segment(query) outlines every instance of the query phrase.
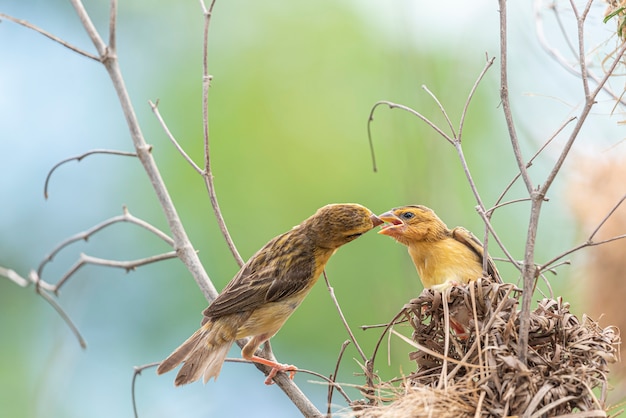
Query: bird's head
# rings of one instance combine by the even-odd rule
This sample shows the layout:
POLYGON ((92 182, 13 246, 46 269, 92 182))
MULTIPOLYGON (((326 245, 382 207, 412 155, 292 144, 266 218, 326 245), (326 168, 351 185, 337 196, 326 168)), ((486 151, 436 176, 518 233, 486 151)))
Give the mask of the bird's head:
POLYGON ((401 243, 408 246, 412 243, 427 241, 436 241, 447 235, 448 228, 434 212, 434 211, 427 207, 419 205, 413 205, 395 208, 378 216, 385 223, 378 233, 389 236, 401 243))
POLYGON ((364 233, 383 223, 380 219, 364 206, 357 204, 330 204, 321 208, 312 216, 305 221, 300 226, 305 228, 317 245, 324 248, 335 249, 355 239, 364 233))

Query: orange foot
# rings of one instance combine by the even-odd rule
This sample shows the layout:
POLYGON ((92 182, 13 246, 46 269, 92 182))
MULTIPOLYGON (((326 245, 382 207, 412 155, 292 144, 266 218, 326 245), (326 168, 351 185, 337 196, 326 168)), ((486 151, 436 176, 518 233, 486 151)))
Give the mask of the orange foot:
POLYGON ((289 378, 293 380, 295 375, 298 370, 296 366, 292 365, 282 364, 277 363, 277 367, 273 367, 269 374, 264 382, 266 385, 270 385, 274 384, 273 378, 275 377, 278 372, 289 372, 289 378))
POLYGON ((296 366, 292 365, 282 364, 253 355, 248 360, 265 365, 272 368, 266 379, 264 383, 268 385, 274 384, 273 379, 278 372, 289 372, 289 378, 292 379, 294 378, 295 374, 298 370, 296 366))

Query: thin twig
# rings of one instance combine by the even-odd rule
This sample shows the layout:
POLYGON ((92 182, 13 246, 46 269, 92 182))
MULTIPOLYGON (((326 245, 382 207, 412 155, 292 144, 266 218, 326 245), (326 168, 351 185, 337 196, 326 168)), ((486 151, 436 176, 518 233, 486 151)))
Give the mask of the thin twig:
POLYGON ((83 240, 86 241, 93 235, 107 227, 120 222, 128 222, 139 226, 147 230, 158 237, 171 247, 174 247, 174 241, 163 232, 147 222, 136 217, 130 213, 126 207, 123 207, 123 214, 108 219, 94 226, 87 230, 78 233, 66 239, 53 248, 53 250, 41 261, 37 270, 37 275, 42 278, 43 270, 47 263, 51 262, 57 253, 72 243, 83 240))
POLYGON ((116 33, 117 11, 117 0, 110 0, 109 26, 109 38, 108 49, 111 51, 116 51, 116 33))
POLYGON ((69 49, 79 54, 96 61, 100 61, 99 57, 89 53, 67 42, 38 27, 32 24, 25 20, 19 19, 3 13, 0 13, 0 19, 6 19, 39 33, 69 49))
POLYGON ((369 125, 373 120, 373 115, 375 111, 379 106, 383 105, 387 105, 391 109, 397 108, 403 110, 416 116, 423 121, 439 134, 451 144, 454 144, 454 139, 450 137, 444 132, 435 124, 427 118, 420 113, 413 109, 407 106, 400 104, 388 101, 383 100, 375 103, 370 112, 370 116, 368 122, 369 125))
POLYGON ((203 171, 184 150, 169 129, 166 123, 159 112, 158 107, 159 102, 158 100, 155 102, 149 101, 149 104, 158 121, 162 128, 165 132, 167 136, 178 151, 194 170, 198 173, 202 175, 205 173, 203 171))
POLYGON ((131 393, 133 410, 135 418, 139 418, 137 407, 135 392, 136 382, 137 376, 141 374, 143 370, 154 367, 157 367, 161 362, 154 362, 146 365, 138 366, 133 367, 133 375, 131 383, 131 393))
POLYGON ((544 270, 551 267, 553 263, 567 256, 568 255, 587 247, 591 247, 600 245, 608 243, 626 238, 626 234, 623 234, 599 241, 587 241, 572 248, 560 254, 542 265, 537 269, 544 270))
MULTIPOLYGON (((597 96, 613 73, 617 66, 626 52, 626 42, 624 42, 620 48, 612 64, 603 78, 599 82, 597 87, 589 93, 586 92, 585 105, 579 116, 575 125, 557 160, 542 186, 540 193, 545 195, 559 172, 570 150, 592 109, 596 102, 597 96)), ((581 59, 581 68, 586 66, 584 56, 581 59)), ((586 78, 585 73, 582 78, 586 78)))
POLYGON ((355 346, 357 350, 363 361, 367 361, 367 357, 366 357, 364 352, 361 348, 352 331, 349 326, 340 306, 334 292, 334 288, 331 286, 325 270, 324 270, 323 274, 327 288, 329 292, 331 298, 337 310, 341 320, 352 342, 355 346))
POLYGON ((68 326, 77 339, 82 349, 86 349, 87 345, 85 340, 82 336, 80 332, 77 327, 63 309, 48 292, 43 287, 39 285, 40 280, 35 271, 34 270, 30 272, 30 279, 35 285, 35 290, 37 294, 41 295, 48 304, 51 305, 62 319, 68 326))
POLYGON ((476 80, 465 102, 463 110, 461 114, 458 131, 458 141, 462 143, 462 134, 465 120, 469 106, 476 91, 480 83, 488 71, 495 61, 495 57, 490 58, 486 54, 486 63, 483 69, 476 80))
POLYGON ((87 33, 95 46, 110 77, 119 100, 138 157, 141 162, 154 190, 160 205, 164 213, 175 244, 174 247, 179 257, 190 272, 207 300, 212 301, 217 297, 218 293, 204 269, 196 252, 187 235, 153 157, 151 153, 151 147, 146 143, 138 121, 121 73, 117 56, 114 50, 110 50, 105 44, 96 29, 83 5, 81 0, 70 0, 82 23, 87 33))
MULTIPOLYGON (((571 65, 566 58, 562 55, 558 49, 551 46, 545 36, 543 21, 541 12, 543 0, 536 0, 534 4, 535 25, 537 37, 542 48, 563 68, 575 76, 582 77, 579 69, 571 65)), ((566 33, 564 26, 556 7, 550 7, 553 12, 558 25, 567 45, 571 52, 575 55, 575 49, 566 33)), ((609 86, 605 84, 602 89, 613 98, 618 103, 626 106, 626 101, 621 94, 616 94, 609 86)), ((587 74, 588 78, 598 85, 600 78, 587 67, 587 74)))
POLYGON ((519 171, 529 193, 533 190, 532 182, 526 168, 526 164, 522 154, 513 119, 508 90, 508 71, 507 48, 507 17, 506 0, 499 0, 500 18, 500 42, 501 64, 500 80, 501 98, 502 106, 515 158, 519 171))
MULTIPOLYGON (((335 384, 338 374, 339 367, 346 349, 349 346, 350 342, 348 339, 342 345, 338 356, 333 374, 330 374, 329 381, 333 383, 328 386, 327 405, 327 417, 331 418, 331 409, 333 393, 336 384, 335 384)), ((348 405, 352 402, 348 399, 348 405)))
POLYGON ((48 173, 45 180, 44 187, 44 198, 47 199, 48 197, 48 190, 49 182, 54 171, 62 165, 68 162, 76 160, 78 163, 84 158, 96 154, 102 154, 124 156, 137 157, 136 153, 127 152, 123 151, 102 149, 96 149, 84 153, 77 156, 67 158, 59 162, 52 167, 48 173))
POLYGON ((28 287, 31 283, 26 279, 20 276, 18 273, 11 269, 8 269, 4 267, 0 266, 0 276, 6 278, 10 280, 16 284, 21 287, 28 287))
POLYGON ((431 97, 436 103, 437 104, 447 123, 452 135, 453 140, 458 140, 457 132, 456 132, 454 127, 444 107, 436 96, 436 95, 431 92, 426 85, 422 85, 422 89, 424 89, 431 97))
POLYGON ((611 209, 605 216, 593 231, 590 236, 589 235, 588 241, 592 241, 595 236, 601 228, 606 222, 614 213, 626 199, 626 194, 621 197, 621 198, 611 209))
POLYGON ((203 134, 204 140, 205 162, 204 174, 203 176, 211 204, 221 232, 233 256, 240 267, 244 265, 244 260, 240 255, 233 240, 229 232, 217 199, 211 164, 209 140, 209 113, 208 100, 210 85, 212 77, 209 73, 208 64, 208 33, 214 5, 216 0, 212 0, 207 10, 204 0, 200 1, 202 7, 205 21, 203 35, 203 77, 202 81, 203 91, 202 99, 203 117, 203 134))
MULTIPOLYGON (((402 310, 395 315, 390 322, 386 324, 384 329, 375 346, 371 356, 366 362, 365 373, 366 371, 366 385, 371 388, 374 388, 373 381, 373 373, 375 361, 378 351, 383 340, 386 334, 392 329, 395 324, 399 323, 398 320, 401 317, 405 316, 405 312, 403 308, 402 310)), ((401 322, 407 322, 406 321, 399 321, 401 322)))
POLYGON ((177 253, 174 251, 166 253, 152 256, 135 260, 121 261, 100 258, 91 256, 81 253, 78 260, 62 277, 57 283, 54 291, 57 295, 63 285, 81 268, 86 265, 97 265, 106 267, 119 268, 126 270, 128 272, 138 267, 149 264, 177 257, 177 253))
MULTIPOLYGON (((483 209, 477 206, 475 208, 491 234, 495 238, 496 242, 508 259, 516 268, 520 269, 520 264, 509 252, 497 233, 493 227, 489 218, 486 214, 483 209)), ((484 252, 487 256, 486 248, 485 247, 484 252)), ((485 255, 484 259, 488 259, 485 255)), ((485 266, 482 267, 485 269, 485 266)))
MULTIPOLYGON (((534 161, 542 152, 562 131, 567 125, 576 119, 576 117, 571 117, 559 126, 559 127, 550 137, 535 153, 529 160, 526 165, 527 169, 531 167, 534 161)), ((496 201, 493 208, 492 208, 487 211, 490 217, 492 211, 499 206, 504 197, 508 192, 517 180, 521 177, 521 173, 518 172, 516 175, 504 189, 496 201)))

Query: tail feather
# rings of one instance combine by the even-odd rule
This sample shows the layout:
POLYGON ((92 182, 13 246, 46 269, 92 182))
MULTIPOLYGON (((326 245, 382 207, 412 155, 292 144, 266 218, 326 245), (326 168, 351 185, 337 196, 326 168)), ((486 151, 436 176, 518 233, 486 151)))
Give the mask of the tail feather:
POLYGON ((212 377, 216 379, 220 373, 221 367, 228 352, 234 341, 234 337, 225 339, 224 333, 216 333, 211 323, 206 323, 190 337, 167 358, 162 362, 157 369, 157 374, 162 374, 172 370, 177 367, 180 363, 184 363, 175 380, 175 387, 196 381, 203 375, 205 384, 212 377))

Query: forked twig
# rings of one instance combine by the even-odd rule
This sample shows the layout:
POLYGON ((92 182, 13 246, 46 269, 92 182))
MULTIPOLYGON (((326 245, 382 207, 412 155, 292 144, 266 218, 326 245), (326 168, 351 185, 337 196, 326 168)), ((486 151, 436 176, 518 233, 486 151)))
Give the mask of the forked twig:
MULTIPOLYGON (((338 374, 339 367, 346 349, 349 345, 350 341, 346 340, 342 345, 338 356, 333 374, 330 374, 329 381, 333 383, 328 386, 327 405, 327 417, 330 418, 332 417, 331 410, 332 400, 334 388, 336 387, 336 381, 338 374)), ((347 396, 347 394, 343 394, 349 405, 351 402, 347 396)), ((340 390, 342 388, 339 386, 340 390)))
POLYGON ((486 74, 495 61, 495 57, 489 58, 486 53, 486 63, 483 69, 477 78, 465 102, 464 107, 461 114, 458 131, 459 133, 458 139, 460 143, 462 140, 462 135, 464 124, 465 119, 471 102, 474 95, 479 85, 486 74))
POLYGON ((233 240, 232 239, 222 214, 216 194, 211 164, 209 140, 209 115, 208 100, 210 84, 212 77, 209 73, 208 64, 208 33, 213 10, 216 0, 212 0, 208 9, 205 4, 204 0, 200 0, 204 16, 205 22, 203 36, 203 78, 202 82, 203 90, 202 100, 203 116, 203 131, 205 158, 205 164, 203 176, 211 204, 220 229, 228 246, 236 261, 240 267, 244 265, 244 260, 240 255, 233 240))
POLYGON ((37 293, 43 297, 46 302, 51 305, 62 319, 68 326, 77 339, 82 349, 86 349, 87 345, 85 340, 82 336, 77 327, 63 309, 48 292, 43 287, 38 285, 40 281, 35 271, 31 271, 31 279, 35 284, 35 289, 37 293))
POLYGON ((174 247, 174 241, 166 234, 147 222, 131 214, 125 206, 123 208, 123 214, 108 219, 94 226, 87 230, 78 233, 66 239, 53 248, 53 250, 41 261, 37 270, 37 276, 42 277, 44 268, 56 255, 60 251, 72 243, 83 240, 86 241, 92 236, 98 232, 114 224, 122 222, 128 222, 139 226, 147 230, 158 237, 172 247, 174 247))
POLYGON ((583 243, 576 246, 562 253, 538 267, 539 272, 563 264, 569 264, 569 261, 565 261, 561 263, 554 265, 554 263, 571 254, 584 248, 596 246, 608 243, 626 238, 626 234, 623 234, 599 241, 594 241, 589 239, 583 243))

